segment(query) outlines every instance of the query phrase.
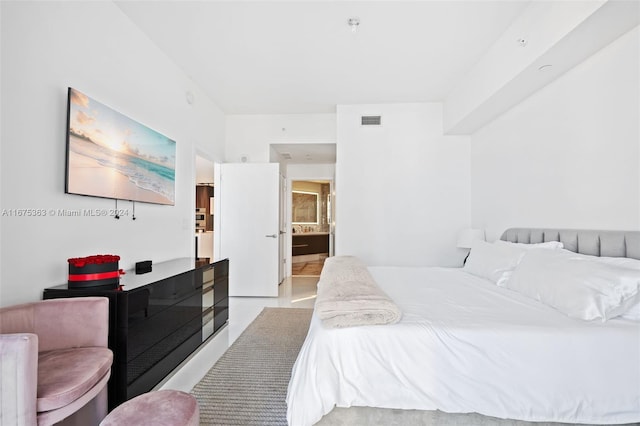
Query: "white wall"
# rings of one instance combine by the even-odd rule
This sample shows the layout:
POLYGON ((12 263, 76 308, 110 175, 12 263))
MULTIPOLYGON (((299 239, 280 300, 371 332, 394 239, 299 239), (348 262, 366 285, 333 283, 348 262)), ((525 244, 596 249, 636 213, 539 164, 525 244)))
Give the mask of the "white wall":
POLYGON ((226 162, 241 162, 242 156, 247 157, 247 162, 270 162, 270 145, 274 143, 333 143, 336 139, 336 114, 285 114, 283 115, 226 115, 226 162))
POLYGON ((338 105, 338 131, 336 173, 336 255, 350 254, 360 256, 369 265, 423 265, 460 266, 465 253, 455 247, 457 232, 470 224, 469 195, 470 152, 468 136, 443 136, 442 104, 338 105), (360 125, 360 115, 378 115, 382 115, 382 127, 364 127, 360 125))
MULTIPOLYGON (((67 282, 67 257, 109 253, 121 255, 121 267, 129 268, 137 261, 150 259, 155 262, 193 255, 195 154, 196 150, 217 161, 224 159, 224 115, 179 68, 178 69, 112 2, 1 2, 2 107, 1 116, 1 209, 37 208, 42 209, 107 209, 115 207, 113 200, 64 194, 66 106, 67 86, 72 87, 177 141, 176 192, 175 207, 136 203, 136 222, 125 216, 116 221, 113 217, 1 217, 1 257, 0 306, 41 299, 43 288, 67 282), (195 95, 194 105, 187 104, 185 94, 189 90, 195 95)), ((118 207, 131 211, 131 203, 119 202, 118 207)))
POLYGON ((597 53, 472 136, 471 146, 472 224, 486 229, 488 239, 495 239, 510 226, 639 230, 640 226, 640 142, 639 31, 637 27, 597 53))

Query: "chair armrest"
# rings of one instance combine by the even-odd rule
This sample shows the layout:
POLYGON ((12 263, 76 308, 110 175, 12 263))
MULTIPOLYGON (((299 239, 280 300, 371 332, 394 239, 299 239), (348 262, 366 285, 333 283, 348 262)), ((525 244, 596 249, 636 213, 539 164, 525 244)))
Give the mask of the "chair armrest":
POLYGON ((39 352, 57 349, 97 346, 107 347, 108 341, 109 317, 109 300, 105 297, 77 297, 46 300, 39 302, 35 305, 34 318, 35 333, 39 336, 39 352))
POLYGON ((31 333, 18 333, 14 334, 0 334, 0 423, 9 425, 36 426, 37 375, 38 363, 38 336, 31 333))

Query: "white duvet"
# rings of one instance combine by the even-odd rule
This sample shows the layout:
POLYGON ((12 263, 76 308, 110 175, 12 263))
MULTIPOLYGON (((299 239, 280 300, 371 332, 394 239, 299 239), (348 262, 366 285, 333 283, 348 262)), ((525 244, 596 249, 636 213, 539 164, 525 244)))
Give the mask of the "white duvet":
POLYGON ((640 421, 640 323, 616 318, 604 323, 572 319, 550 307, 457 269, 377 267, 369 269, 380 286, 402 309, 403 317, 398 324, 337 329, 325 329, 317 316, 313 316, 308 334, 293 369, 287 397, 289 425, 312 425, 335 407, 366 406, 388 408, 438 410, 457 413, 475 412, 491 416, 524 420, 593 423, 624 423, 640 421))

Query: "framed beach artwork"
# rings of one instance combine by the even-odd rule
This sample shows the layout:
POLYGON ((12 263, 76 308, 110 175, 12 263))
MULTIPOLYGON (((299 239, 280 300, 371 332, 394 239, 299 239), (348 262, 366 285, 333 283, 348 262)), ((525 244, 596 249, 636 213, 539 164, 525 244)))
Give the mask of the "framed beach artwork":
POLYGON ((96 101, 76 89, 69 88, 68 93, 66 178, 65 193, 169 205, 175 205, 175 183, 176 143, 165 136, 96 101))

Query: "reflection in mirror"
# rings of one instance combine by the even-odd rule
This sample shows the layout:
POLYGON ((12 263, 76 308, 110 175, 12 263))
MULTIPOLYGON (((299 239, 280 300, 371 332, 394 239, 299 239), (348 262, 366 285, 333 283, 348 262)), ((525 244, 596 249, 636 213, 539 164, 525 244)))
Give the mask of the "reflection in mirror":
POLYGON ((299 191, 292 191, 292 211, 293 213, 292 224, 318 224, 318 193, 305 192, 299 191))

